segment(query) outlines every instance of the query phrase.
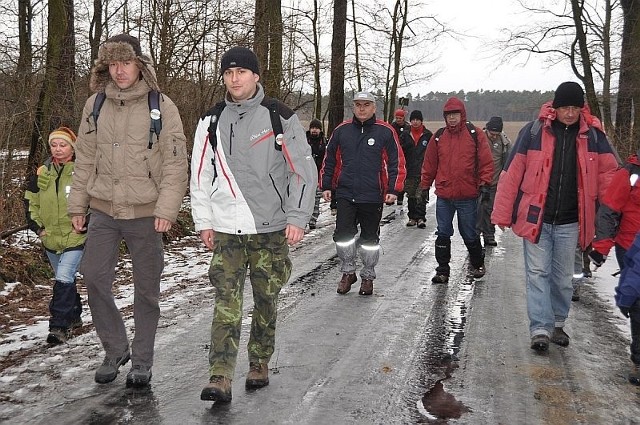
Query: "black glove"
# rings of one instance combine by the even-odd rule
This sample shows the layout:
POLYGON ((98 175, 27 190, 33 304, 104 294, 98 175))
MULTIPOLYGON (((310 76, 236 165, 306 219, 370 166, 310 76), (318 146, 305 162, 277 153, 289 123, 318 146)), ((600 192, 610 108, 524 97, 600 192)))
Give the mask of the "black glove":
POLYGON ((485 186, 480 186, 480 197, 481 203, 485 203, 485 204, 490 202, 490 194, 489 187, 485 186))
POLYGON ((425 189, 423 190, 422 191, 422 199, 424 199, 427 204, 429 201, 429 189, 425 189))
POLYGON ((630 312, 630 307, 627 307, 619 306, 619 309, 622 314, 626 317, 629 318, 630 312))
POLYGON ((604 263, 606 259, 606 256, 595 250, 591 250, 593 251, 589 252, 588 256, 590 260, 596 267, 596 268, 601 267, 604 263))

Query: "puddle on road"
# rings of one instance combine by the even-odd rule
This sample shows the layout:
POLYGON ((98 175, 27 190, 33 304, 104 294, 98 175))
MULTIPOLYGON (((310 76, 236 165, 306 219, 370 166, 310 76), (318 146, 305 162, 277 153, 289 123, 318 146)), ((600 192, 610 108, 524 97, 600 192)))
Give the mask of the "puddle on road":
MULTIPOLYGON (((444 381, 450 378, 453 372, 458 366, 458 355, 463 341, 469 305, 475 288, 475 283, 461 278, 459 282, 450 282, 448 287, 443 287, 444 290, 449 290, 457 285, 457 293, 449 305, 443 306, 442 317, 442 326, 435 332, 427 333, 428 340, 427 344, 433 348, 425 358, 422 366, 425 372, 432 376, 437 375, 445 377, 435 381, 421 399, 417 401, 417 408, 421 415, 430 423, 446 424, 449 419, 457 419, 471 410, 444 389, 444 381)), ((442 300, 446 305, 447 300, 442 300)))

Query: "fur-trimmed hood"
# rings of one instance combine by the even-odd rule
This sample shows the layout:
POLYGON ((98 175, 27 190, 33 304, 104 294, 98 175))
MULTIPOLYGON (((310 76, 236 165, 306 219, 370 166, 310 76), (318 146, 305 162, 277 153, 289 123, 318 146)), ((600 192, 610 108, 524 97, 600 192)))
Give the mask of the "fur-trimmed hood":
POLYGON ((135 62, 141 73, 141 79, 145 81, 151 90, 160 91, 158 85, 155 71, 149 57, 141 53, 139 45, 134 37, 126 36, 126 38, 123 35, 110 38, 100 47, 97 59, 91 71, 90 82, 89 86, 92 92, 104 92, 106 87, 112 80, 109 71, 109 63, 115 61, 131 61, 135 62))

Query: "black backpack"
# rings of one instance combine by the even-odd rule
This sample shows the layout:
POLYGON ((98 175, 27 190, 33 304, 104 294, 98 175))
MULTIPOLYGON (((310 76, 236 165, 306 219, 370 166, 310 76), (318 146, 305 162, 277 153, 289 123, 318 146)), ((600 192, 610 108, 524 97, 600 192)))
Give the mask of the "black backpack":
MULTIPOLYGON (((151 149, 153 144, 153 134, 155 134, 158 139, 162 128, 162 122, 159 104, 160 100, 160 92, 153 90, 148 93, 148 102, 150 114, 150 129, 148 149, 151 149)), ((99 92, 95 99, 92 112, 90 115, 94 120, 95 126, 97 132, 97 124, 100 111, 106 99, 106 94, 103 92, 99 92)))
MULTIPOLYGON (((278 151, 282 151, 283 135, 283 129, 279 111, 279 102, 273 98, 265 97, 260 104, 269 110, 271 124, 275 137, 274 148, 278 151)), ((216 131, 219 119, 220 116, 226 106, 226 101, 220 101, 203 116, 211 116, 208 129, 209 141, 215 154, 217 146, 217 140, 216 131)))

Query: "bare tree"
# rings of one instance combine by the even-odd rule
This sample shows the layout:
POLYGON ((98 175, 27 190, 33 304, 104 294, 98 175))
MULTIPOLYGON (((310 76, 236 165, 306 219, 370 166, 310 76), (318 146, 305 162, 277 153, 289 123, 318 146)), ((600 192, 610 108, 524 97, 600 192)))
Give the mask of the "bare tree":
POLYGON ((344 93, 345 59, 346 29, 347 15, 347 0, 334 0, 334 10, 333 31, 331 49, 331 73, 330 84, 329 107, 329 119, 327 133, 330 135, 337 125, 343 121, 344 117, 344 93))
POLYGON ((46 66, 43 84, 41 90, 36 111, 35 121, 32 129, 28 165, 28 169, 35 171, 36 166, 41 162, 41 156, 46 150, 46 146, 41 142, 47 138, 49 132, 58 126, 63 125, 73 127, 75 122, 74 108, 75 78, 75 52, 74 9, 73 0, 51 0, 48 4, 48 28, 46 66))
POLYGON ((255 7, 255 21, 254 50, 258 57, 263 75, 262 81, 266 94, 272 97, 280 98, 280 94, 282 78, 282 43, 283 33, 281 0, 256 0, 255 7))
POLYGON ((639 147, 640 125, 634 125, 634 118, 640 117, 640 70, 638 66, 640 59, 640 2, 633 0, 621 0, 621 5, 623 10, 624 22, 622 34, 621 60, 616 115, 616 129, 615 133, 618 150, 623 157, 636 151, 639 147))

